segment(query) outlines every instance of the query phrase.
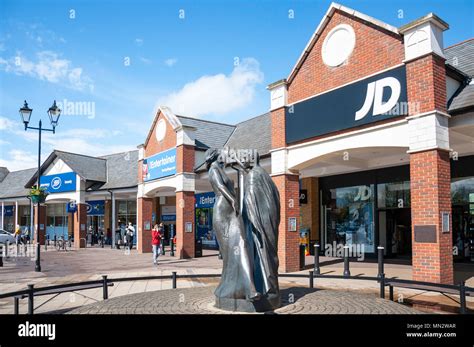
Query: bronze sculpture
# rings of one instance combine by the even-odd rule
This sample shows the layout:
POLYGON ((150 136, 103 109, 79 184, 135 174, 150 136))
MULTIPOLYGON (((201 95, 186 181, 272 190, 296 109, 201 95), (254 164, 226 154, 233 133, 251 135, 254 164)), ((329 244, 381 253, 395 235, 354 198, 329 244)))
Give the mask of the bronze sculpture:
POLYGON ((277 251, 278 227, 280 220, 280 206, 278 190, 267 172, 259 165, 258 154, 254 163, 247 159, 241 162, 238 158, 233 158, 233 162, 238 164, 241 172, 245 175, 243 194, 243 214, 240 213, 239 198, 235 192, 233 182, 225 172, 225 156, 229 152, 210 148, 206 153, 206 165, 209 175, 209 180, 216 195, 213 217, 213 223, 223 260, 223 269, 220 283, 215 292, 216 300, 216 307, 228 310, 253 312, 273 310, 280 306, 280 298, 278 284, 278 262, 277 251))

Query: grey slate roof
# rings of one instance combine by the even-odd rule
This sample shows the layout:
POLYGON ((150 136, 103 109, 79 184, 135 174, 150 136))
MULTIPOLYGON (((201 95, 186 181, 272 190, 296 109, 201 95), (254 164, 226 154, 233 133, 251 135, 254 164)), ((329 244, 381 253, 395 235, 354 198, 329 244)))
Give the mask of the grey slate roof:
POLYGON ((10 172, 8 174, 0 184, 0 198, 20 197, 28 195, 29 189, 24 188, 25 183, 35 174, 37 170, 36 168, 31 168, 33 169, 28 169, 10 172))
POLYGON ((137 186, 138 182, 138 150, 131 151, 104 156, 100 157, 106 160, 107 170, 107 182, 99 188, 100 190, 109 189, 131 187, 137 186))
POLYGON ((196 128, 195 136, 196 140, 196 146, 203 148, 222 148, 234 130, 236 126, 227 124, 215 122, 194 118, 182 116, 177 115, 178 120, 179 119, 183 126, 187 126, 196 128))
POLYGON ((472 39, 459 43, 444 49, 444 53, 446 58, 446 63, 451 65, 472 77, 474 76, 474 37, 472 39))
MULTIPOLYGON (((446 63, 454 67, 467 75, 473 80, 474 74, 474 38, 446 48, 444 51, 446 59, 446 63)), ((455 96, 449 107, 449 112, 455 112, 470 107, 474 106, 474 84, 470 84, 465 86, 459 94, 455 96)))
POLYGON ((54 153, 68 165, 72 168, 71 169, 84 179, 92 181, 106 182, 106 160, 100 158, 94 157, 78 154, 73 153, 54 150, 54 153))
POLYGON ((256 149, 260 156, 268 154, 271 148, 271 113, 265 113, 265 114, 252 118, 237 124, 236 128, 228 140, 225 144, 225 147, 248 149, 256 149))

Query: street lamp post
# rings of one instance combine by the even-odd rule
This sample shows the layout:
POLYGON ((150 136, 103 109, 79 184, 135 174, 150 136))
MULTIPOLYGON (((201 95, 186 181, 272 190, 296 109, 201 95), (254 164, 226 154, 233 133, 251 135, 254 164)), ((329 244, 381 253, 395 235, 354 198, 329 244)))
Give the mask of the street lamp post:
MULTIPOLYGON (((60 118, 61 110, 57 106, 55 100, 51 107, 47 111, 52 127, 52 129, 43 128, 41 119, 40 118, 38 127, 34 127, 28 126, 33 109, 29 108, 27 103, 25 99, 24 106, 20 108, 19 112, 22 118, 25 127, 25 131, 28 129, 37 130, 39 134, 38 141, 38 159, 37 182, 37 188, 40 189, 41 165, 41 139, 42 131, 49 131, 55 134, 55 129, 58 124, 59 116, 60 118)), ((41 272, 40 251, 39 235, 40 229, 40 220, 39 216, 40 206, 40 202, 38 199, 37 206, 37 211, 36 240, 37 238, 36 247, 36 255, 35 272, 41 272)))

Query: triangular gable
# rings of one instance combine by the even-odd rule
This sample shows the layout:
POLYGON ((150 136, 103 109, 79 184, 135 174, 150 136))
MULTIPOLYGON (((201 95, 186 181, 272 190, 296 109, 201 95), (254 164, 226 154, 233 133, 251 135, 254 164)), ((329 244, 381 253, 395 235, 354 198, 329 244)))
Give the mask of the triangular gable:
POLYGON ((362 20, 368 22, 377 27, 395 34, 399 35, 399 32, 397 28, 374 18, 366 15, 350 8, 344 6, 333 2, 329 7, 326 13, 303 51, 289 75, 287 79, 287 84, 291 83, 294 78, 303 64, 313 47, 319 38, 332 17, 335 11, 338 10, 347 14, 353 16, 362 20))
POLYGON ((175 131, 181 127, 182 127, 182 125, 178 118, 176 116, 169 107, 165 106, 159 106, 158 110, 156 114, 152 123, 146 139, 144 143, 145 148, 147 146, 153 132, 158 121, 160 114, 162 114, 175 131))

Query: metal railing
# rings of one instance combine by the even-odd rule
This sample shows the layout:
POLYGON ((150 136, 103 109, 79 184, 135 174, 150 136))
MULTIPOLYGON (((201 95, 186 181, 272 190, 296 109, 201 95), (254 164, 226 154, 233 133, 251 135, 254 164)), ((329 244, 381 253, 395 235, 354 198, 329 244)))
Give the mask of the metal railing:
MULTIPOLYGON (((315 258, 314 269, 305 273, 287 273, 279 274, 279 278, 307 278, 309 282, 309 288, 314 288, 315 284, 315 279, 319 278, 330 279, 343 279, 377 281, 380 285, 380 298, 385 298, 385 292, 387 285, 389 288, 390 296, 390 300, 393 300, 393 288, 398 287, 443 293, 458 294, 460 298, 460 313, 463 314, 467 313, 466 300, 466 295, 474 295, 474 288, 467 287, 463 281, 458 285, 454 285, 398 279, 394 278, 386 278, 384 271, 383 251, 383 247, 378 247, 378 269, 379 273, 376 277, 372 276, 350 276, 349 265, 348 252, 344 252, 344 268, 343 275, 339 275, 321 274, 320 270, 318 249, 319 245, 315 245, 315 258)), ((178 275, 176 271, 172 271, 171 275, 161 275, 115 278, 110 279, 107 275, 103 275, 101 280, 96 280, 70 283, 37 288, 32 284, 28 284, 26 289, 5 293, 0 293, 0 299, 14 297, 14 314, 19 314, 19 299, 28 298, 28 314, 34 314, 34 296, 58 294, 103 287, 103 300, 108 299, 108 288, 116 283, 130 281, 153 280, 171 280, 173 289, 177 288, 178 279, 217 278, 221 277, 221 274, 186 274, 178 275)))

